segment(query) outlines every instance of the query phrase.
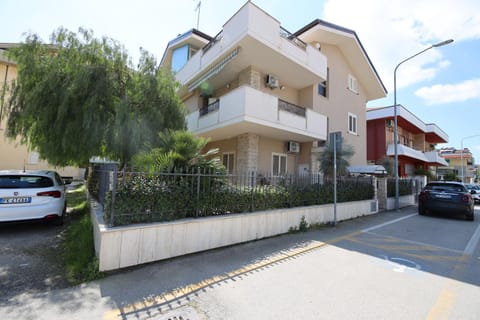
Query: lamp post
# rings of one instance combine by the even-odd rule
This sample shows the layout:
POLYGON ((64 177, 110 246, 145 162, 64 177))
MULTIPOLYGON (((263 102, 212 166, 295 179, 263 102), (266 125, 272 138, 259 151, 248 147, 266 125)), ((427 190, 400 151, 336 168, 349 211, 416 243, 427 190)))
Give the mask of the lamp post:
POLYGON ((396 86, 396 72, 400 65, 409 60, 433 48, 443 46, 451 43, 455 40, 449 39, 430 46, 423 50, 409 57, 398 63, 394 70, 394 155, 395 189, 395 210, 399 210, 399 183, 398 162, 398 120, 397 109, 396 86))
POLYGON ((475 135, 464 137, 461 139, 461 175, 462 183, 465 182, 464 179, 464 173, 463 156, 463 152, 464 148, 463 145, 463 141, 466 139, 477 137, 480 137, 480 134, 476 134, 478 135, 475 135))

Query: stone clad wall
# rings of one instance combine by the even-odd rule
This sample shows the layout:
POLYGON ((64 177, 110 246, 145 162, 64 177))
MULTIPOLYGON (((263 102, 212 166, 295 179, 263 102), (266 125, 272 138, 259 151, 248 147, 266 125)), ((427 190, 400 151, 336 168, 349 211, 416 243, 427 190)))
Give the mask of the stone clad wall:
MULTIPOLYGON (((334 221, 334 209, 333 204, 263 211, 258 212, 192 219, 184 219, 176 221, 146 224, 141 224, 119 227, 109 227, 104 224, 102 207, 95 203, 91 203, 91 215, 94 228, 95 249, 99 262, 100 271, 113 270, 188 254, 255 240, 286 233, 293 227, 298 227, 303 216, 308 224, 326 224, 334 221)), ((377 200, 366 200, 337 204, 337 221, 347 220, 366 215, 374 214, 378 212, 377 200)))
POLYGON ((377 195, 379 210, 386 210, 387 208, 387 178, 377 178, 377 195))
POLYGON ((258 148, 259 142, 259 136, 251 133, 246 133, 237 137, 237 167, 239 171, 248 172, 257 171, 258 148))

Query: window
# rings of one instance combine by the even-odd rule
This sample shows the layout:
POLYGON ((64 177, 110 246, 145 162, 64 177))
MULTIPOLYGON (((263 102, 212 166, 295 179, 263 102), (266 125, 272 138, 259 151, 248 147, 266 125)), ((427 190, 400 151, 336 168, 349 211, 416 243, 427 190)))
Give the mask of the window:
POLYGON ((173 50, 172 55, 172 62, 171 67, 172 71, 176 72, 182 68, 187 62, 188 58, 188 45, 185 45, 180 47, 173 50))
POLYGON ((286 174, 287 168, 287 158, 286 154, 281 154, 273 153, 272 156, 272 175, 277 176, 286 174))
POLYGON ((54 186, 53 181, 48 177, 43 176, 27 175, 6 175, 0 177, 0 189, 19 188, 45 188, 54 186))
POLYGON ((348 132, 352 134, 357 134, 357 117, 355 114, 349 113, 348 114, 348 132))
POLYGON ((173 49, 172 54, 172 61, 171 68, 173 72, 176 72, 180 70, 187 62, 198 50, 198 49, 193 47, 189 45, 185 45, 180 47, 173 49))
POLYGON ((348 89, 355 93, 358 93, 358 84, 357 79, 353 76, 349 74, 348 79, 348 89))
POLYGON ((328 93, 328 82, 329 70, 327 67, 327 79, 324 81, 318 84, 318 94, 324 97, 327 97, 328 93))
POLYGON ((234 158, 234 153, 224 153, 223 156, 222 162, 226 169, 228 174, 233 174, 235 166, 234 158))

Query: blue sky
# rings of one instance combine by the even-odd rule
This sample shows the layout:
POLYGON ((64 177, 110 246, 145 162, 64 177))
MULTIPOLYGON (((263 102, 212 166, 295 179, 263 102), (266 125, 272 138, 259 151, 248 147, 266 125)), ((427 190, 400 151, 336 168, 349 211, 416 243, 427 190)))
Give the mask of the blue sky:
MULTIPOLYGON (((449 135, 449 143, 438 147, 449 146, 460 148, 461 142, 473 152, 478 165, 480 158, 480 0, 367 0, 363 1, 351 0, 257 0, 253 2, 280 21, 283 27, 293 32, 318 18, 355 30, 389 93, 386 98, 369 102, 368 107, 393 105, 393 70, 399 62, 433 44, 450 38, 456 40, 452 44, 430 50, 400 66, 397 72, 397 101, 427 123, 435 123, 449 135)), ((91 29, 97 37, 106 36, 113 38, 123 43, 134 60, 138 59, 140 46, 152 53, 160 60, 167 43, 179 34, 197 26, 197 0, 178 0, 174 1, 146 0, 127 1, 123 0, 43 0, 0 0, 1 42, 22 42, 25 32, 36 32, 44 41, 48 41, 50 34, 61 25, 75 32, 80 27, 91 29)), ((246 0, 201 0, 199 29, 212 36, 216 35, 228 19, 244 4, 246 0)))

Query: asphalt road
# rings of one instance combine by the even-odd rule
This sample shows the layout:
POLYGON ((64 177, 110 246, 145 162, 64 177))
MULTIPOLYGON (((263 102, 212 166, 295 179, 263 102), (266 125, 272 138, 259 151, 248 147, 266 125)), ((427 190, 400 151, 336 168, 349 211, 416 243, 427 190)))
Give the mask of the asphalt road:
POLYGON ((414 207, 397 212, 388 212, 340 223, 336 228, 329 227, 304 233, 291 234, 155 263, 111 274, 107 278, 76 287, 39 293, 24 293, 13 296, 0 306, 0 319, 191 319, 461 319, 480 319, 480 214, 477 205, 476 220, 472 223, 454 215, 446 217, 418 216, 414 207))
POLYGON ((35 293, 68 287, 61 261, 60 248, 61 238, 66 226, 54 226, 51 224, 40 222, 33 222, 31 223, 0 224, 0 304, 4 301, 19 294, 26 293, 35 293))

